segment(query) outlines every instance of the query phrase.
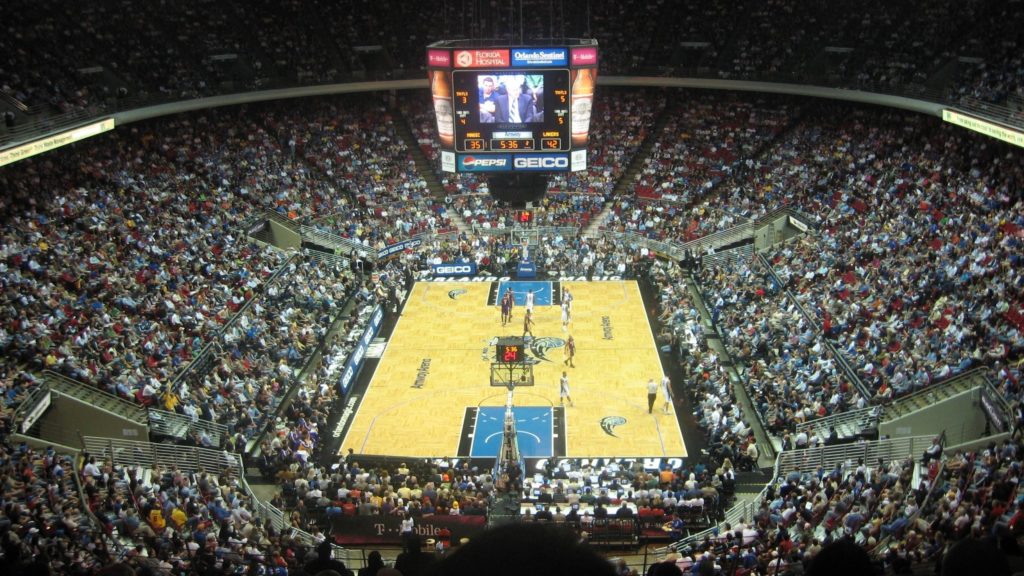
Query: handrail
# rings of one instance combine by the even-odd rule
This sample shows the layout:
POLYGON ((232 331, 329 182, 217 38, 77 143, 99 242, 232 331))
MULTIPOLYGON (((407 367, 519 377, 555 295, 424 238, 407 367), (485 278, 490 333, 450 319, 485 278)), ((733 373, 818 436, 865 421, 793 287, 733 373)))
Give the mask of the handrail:
POLYGON ((351 264, 351 259, 346 256, 304 248, 302 252, 309 259, 341 266, 346 267, 351 264))
POLYGON ((797 472, 805 472, 820 468, 828 469, 854 462, 862 457, 865 462, 872 462, 878 459, 891 460, 898 458, 914 457, 921 453, 931 445, 934 435, 923 435, 849 444, 785 451, 780 454, 777 473, 781 475, 797 472))
POLYGON ((147 414, 151 433, 162 434, 175 437, 174 428, 184 426, 186 433, 193 430, 201 430, 210 434, 215 445, 220 446, 222 441, 228 434, 228 426, 212 421, 198 418, 194 419, 188 416, 164 410, 149 408, 147 414))
POLYGON ((14 431, 21 432, 20 426, 26 415, 36 407, 46 394, 51 392, 45 381, 37 384, 17 406, 14 410, 12 421, 12 427, 14 431))
MULTIPOLYGON (((999 405, 1005 416, 1007 424, 1012 427, 1015 420, 1013 413, 1013 408, 1006 398, 1004 394, 1000 392, 991 378, 991 371, 983 368, 977 368, 978 371, 984 370, 982 376, 985 382, 985 387, 996 401, 999 405)), ((962 376, 972 375, 976 370, 970 370, 962 374, 962 376)))
POLYGON ((301 223, 295 221, 273 210, 265 209, 263 212, 264 217, 268 220, 270 220, 284 226, 293 231, 298 232, 301 227, 301 223))
POLYGON ((858 423, 860 429, 864 429, 865 425, 878 420, 881 416, 882 412, 881 407, 866 407, 859 409, 837 413, 827 416, 810 420, 797 424, 795 428, 796 432, 806 431, 809 437, 818 436, 820 431, 843 425, 852 422, 858 423))
MULTIPOLYGON (((666 554, 668 550, 679 551, 693 544, 698 543, 707 538, 720 535, 724 536, 724 525, 728 524, 734 528, 743 521, 751 521, 760 505, 765 498, 770 487, 776 482, 777 474, 773 474, 771 478, 752 501, 739 501, 723 514, 723 519, 712 526, 700 532, 686 536, 678 541, 670 544, 666 547, 655 550, 655 554, 666 554)), ((781 452, 776 458, 775 468, 777 472, 781 452)))
POLYGON ((112 465, 151 467, 158 464, 162 466, 173 466, 186 473, 195 473, 200 471, 219 472, 229 468, 237 479, 244 476, 244 469, 240 455, 224 451, 212 449, 89 436, 84 436, 83 441, 86 452, 110 460, 112 465))
MULTIPOLYGON (((125 551, 124 547, 119 540, 111 534, 107 534, 98 518, 89 506, 82 482, 81 474, 76 472, 70 474, 73 478, 79 500, 81 507, 97 531, 106 542, 113 544, 113 547, 118 553, 119 558, 125 551)), ((83 465, 81 453, 78 453, 75 470, 81 470, 83 465)))
MULTIPOLYGON (((940 388, 953 385, 959 381, 980 376, 987 379, 985 373, 987 369, 983 367, 978 367, 947 378, 931 383, 912 393, 894 398, 889 404, 889 408, 895 408, 900 405, 910 403, 933 393, 940 388)), ((996 394, 997 398, 1001 398, 1005 401, 1001 394, 996 394)))
POLYGON ((376 259, 376 253, 367 246, 356 240, 345 238, 339 235, 319 229, 313 226, 303 224, 299 228, 303 239, 310 238, 325 242, 328 246, 347 249, 351 253, 356 253, 361 256, 376 259))
POLYGON ((91 385, 82 382, 48 369, 43 371, 43 376, 52 391, 62 392, 61 387, 65 390, 80 391, 84 394, 97 394, 114 402, 126 412, 122 415, 144 425, 147 419, 145 408, 131 401, 91 385))
POLYGON ((272 526, 280 532, 283 532, 291 528, 286 515, 280 510, 268 503, 263 502, 254 494, 244 475, 238 479, 244 492, 248 495, 250 500, 251 512, 258 517, 270 521, 272 526))

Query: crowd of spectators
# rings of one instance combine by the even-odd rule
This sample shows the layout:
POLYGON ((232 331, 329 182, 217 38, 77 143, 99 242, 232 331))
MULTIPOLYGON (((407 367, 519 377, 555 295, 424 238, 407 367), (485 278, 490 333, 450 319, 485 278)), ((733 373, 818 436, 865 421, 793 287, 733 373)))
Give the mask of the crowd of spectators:
POLYGON ((665 127, 654 137, 652 150, 644 159, 633 184, 633 195, 617 196, 603 224, 604 229, 639 234, 658 240, 682 243, 734 226, 750 219, 766 208, 750 197, 741 179, 751 162, 786 128, 797 111, 791 103, 775 98, 756 99, 682 92, 673 108, 668 112, 665 127), (728 193, 729 201, 724 203, 720 197, 728 193))
MULTIPOLYGON (((478 195, 460 194, 449 205, 431 198, 386 107, 357 99, 214 111, 154 122, 4 168, 0 249, 0 340, 5 358, 5 409, 10 409, 35 381, 29 372, 49 368, 128 398, 231 424, 234 449, 252 439, 333 321, 332 311, 352 296, 357 309, 279 421, 264 448, 266 470, 281 481, 298 526, 347 513, 479 513, 499 479, 471 470, 361 468, 352 457, 333 471, 313 459, 338 370, 373 303, 397 306, 412 274, 429 262, 466 258, 500 270, 521 256, 521 247, 474 234, 436 240, 385 265, 382 283, 358 280, 343 265, 295 260, 244 239, 243 221, 267 209, 378 248, 425 231, 446 232, 451 209, 480 224, 509 228, 512 215, 478 195), (209 344, 208 369, 175 379, 209 344)), ((827 104, 800 109, 788 102, 735 98, 723 102, 701 97, 674 111, 636 181, 635 197, 616 199, 608 228, 680 243, 755 217, 775 205, 793 205, 818 222, 817 234, 768 253, 769 271, 757 260, 705 267, 698 275, 708 305, 733 357, 746 364, 745 383, 767 428, 782 435, 800 422, 862 404, 824 343, 833 343, 880 402, 979 365, 994 366, 997 383, 1011 401, 1020 402, 1019 369, 1006 365, 1021 355, 1024 314, 1020 269, 1022 167, 1019 154, 999 144, 910 115, 827 104)), ((908 556, 922 557, 939 538, 987 531, 1008 509, 994 515, 987 493, 977 498, 978 482, 1003 485, 1016 475, 1016 445, 982 456, 957 457, 948 481, 976 497, 940 508, 932 539, 912 540, 899 520, 922 503, 907 483, 908 466, 902 462, 788 478, 751 523, 780 545, 760 552, 799 562, 817 544, 846 533, 862 545, 894 533, 908 556)), ((569 275, 649 273, 660 293, 661 342, 679 353, 693 385, 695 415, 711 440, 715 469, 670 471, 654 490, 640 473, 615 490, 639 511, 701 498, 719 508, 718 491, 736 469, 757 462, 757 446, 716 356, 700 345, 704 335, 677 268, 650 264, 653 255, 622 240, 550 237, 536 251, 545 269, 569 275)), ((173 518, 177 508, 200 524, 212 518, 213 543, 255 557, 272 547, 289 548, 249 520, 249 535, 216 517, 219 496, 229 517, 249 513, 230 479, 196 490, 185 475, 153 473, 148 498, 138 498, 129 470, 112 469, 85 476, 89 506, 121 531, 132 514, 173 518), (128 486, 133 505, 118 504, 119 483, 128 486), (245 549, 247 535, 264 548, 245 549)), ((615 91, 595 114, 590 171, 561 181, 535 211, 538 225, 585 224, 600 208, 653 124, 660 100, 615 91)), ((146 543, 138 551, 172 565, 188 552, 185 523, 166 533, 136 525, 146 543)), ((12 478, 39 491, 39 477, 65 485, 52 469, 62 458, 4 445, 12 460, 42 464, 36 472, 19 465, 12 478)), ((72 507, 40 507, 72 530, 80 523, 72 507)), ((58 546, 65 561, 87 563, 97 550, 84 548, 58 546)), ((411 115, 422 145, 433 151, 430 121, 411 115)), ((565 476, 536 480, 540 494, 556 491, 565 476)), ((452 181, 452 191, 485 190, 477 181, 452 181)), ((587 491, 584 480, 561 484, 566 496, 587 491)), ((899 66, 889 79, 914 80, 913 68, 899 66)), ((332 71, 316 69, 309 76, 329 81, 332 71)), ((276 66, 291 65, 265 46, 276 66)))
POLYGON ((767 206, 785 202, 818 220, 821 235, 778 247, 766 256, 773 270, 766 270, 757 259, 710 267, 700 272, 708 306, 726 338, 731 354, 748 366, 749 385, 767 425, 782 434, 800 421, 864 404, 840 370, 824 339, 835 345, 879 403, 976 366, 996 366, 1011 403, 1020 400, 1014 372, 1004 365, 1020 355, 1020 278, 1014 266, 1018 249, 1021 165, 1013 150, 903 114, 861 110, 845 116, 834 104, 811 111, 763 153, 746 164, 741 186, 754 191, 767 206), (782 291, 792 291, 796 301, 788 299, 782 291))
MULTIPOLYGON (((11 362, 4 365, 5 408, 10 408, 35 384, 39 370, 49 369, 142 404, 231 425, 226 440, 239 450, 251 439, 323 337, 336 309, 351 295, 374 289, 358 284, 344 261, 286 260, 284 253, 246 241, 244 223, 267 209, 300 222, 344 213, 342 235, 355 237, 374 248, 418 232, 417 226, 440 228, 447 221, 429 197, 387 115, 378 104, 356 97, 345 101, 321 100, 294 106, 265 105, 246 109, 211 110, 195 116, 162 120, 7 168, 1 177, 9 195, 2 199, 4 216, 0 345, 11 362), (397 202, 401 197, 409 202, 407 211, 397 202)), ((217 438, 199 438, 200 444, 219 443, 217 438)))
POLYGON ((72 456, 57 451, 51 447, 41 451, 22 443, 16 444, 8 440, 10 422, 5 420, 0 440, 0 476, 3 480, 0 496, 2 507, 0 511, 0 567, 7 573, 41 573, 86 574, 113 561, 115 557, 100 533, 88 518, 75 481, 77 466, 72 456))

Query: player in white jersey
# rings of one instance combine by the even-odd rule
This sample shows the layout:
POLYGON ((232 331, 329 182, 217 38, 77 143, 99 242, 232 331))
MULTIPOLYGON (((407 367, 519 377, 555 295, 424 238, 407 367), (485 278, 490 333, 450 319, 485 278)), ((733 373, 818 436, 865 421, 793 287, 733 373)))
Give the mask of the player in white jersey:
POLYGON ((664 400, 663 412, 668 415, 673 396, 671 388, 671 381, 667 375, 663 375, 661 382, 661 386, 664 400))
POLYGON ((564 370, 560 380, 559 386, 560 402, 560 406, 563 405, 567 399, 571 407, 574 406, 570 393, 569 380, 567 374, 564 370))

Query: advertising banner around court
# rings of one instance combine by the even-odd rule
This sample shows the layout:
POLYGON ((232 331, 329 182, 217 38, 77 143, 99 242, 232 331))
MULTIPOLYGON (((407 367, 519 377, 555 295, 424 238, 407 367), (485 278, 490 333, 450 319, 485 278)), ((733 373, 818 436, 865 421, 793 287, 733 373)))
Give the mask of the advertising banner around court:
POLYGON ((343 394, 347 392, 359 370, 367 349, 380 328, 383 317, 383 308, 378 305, 374 310, 370 321, 359 340, 357 345, 347 361, 343 372, 339 382, 340 389, 343 394))
MULTIPOLYGON (((400 532, 402 517, 389 515, 337 517, 331 519, 331 534, 335 543, 340 545, 371 544, 392 544, 397 545, 402 543, 400 532)), ((484 515, 438 516, 417 517, 414 530, 424 541, 429 538, 437 539, 445 527, 451 532, 451 542, 459 542, 461 538, 472 538, 484 529, 487 523, 484 515)))
POLYGON ((432 272, 434 276, 444 277, 453 276, 472 276, 477 274, 477 265, 473 262, 448 262, 446 263, 432 265, 432 272))
POLYGON ((411 239, 399 242, 389 245, 384 248, 379 250, 377 255, 378 259, 386 259, 402 253, 407 249, 414 249, 418 247, 422 244, 422 239, 418 238, 411 239))

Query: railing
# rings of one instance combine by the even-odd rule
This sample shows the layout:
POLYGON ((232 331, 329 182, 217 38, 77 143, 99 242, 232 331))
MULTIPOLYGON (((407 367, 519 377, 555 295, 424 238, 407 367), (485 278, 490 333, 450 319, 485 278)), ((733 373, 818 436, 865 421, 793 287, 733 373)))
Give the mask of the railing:
POLYGON ((376 258, 376 252, 356 240, 345 238, 333 233, 324 231, 312 226, 306 225, 301 225, 300 230, 303 240, 309 239, 333 248, 342 248, 352 255, 352 253, 375 260, 376 258))
POLYGON ((345 256, 304 248, 303 253, 308 259, 329 264, 340 266, 346 268, 351 265, 351 259, 347 256, 345 256))
POLYGON ((809 437, 822 436, 828 437, 830 429, 850 425, 859 430, 863 430, 876 423, 882 416, 882 407, 866 407, 859 409, 835 414, 828 416, 807 421, 796 425, 795 432, 806 432, 809 437))
POLYGON ((254 515, 263 520, 269 520, 272 526, 280 533, 287 532, 291 527, 284 512, 269 504, 261 501, 252 490, 244 476, 239 476, 239 482, 244 492, 249 496, 251 511, 254 515))
POLYGON ((264 210, 263 215, 265 219, 275 222, 295 232, 300 232, 301 224, 274 210, 264 210))
POLYGON ((77 398, 86 397, 90 395, 107 399, 116 405, 121 412, 119 415, 141 424, 145 424, 147 420, 145 409, 131 401, 105 391, 99 388, 78 381, 51 370, 43 370, 43 377, 50 389, 54 391, 64 393, 77 398))
MULTIPOLYGON (((983 377, 983 383, 990 383, 985 373, 987 368, 979 367, 929 384, 911 393, 894 398, 888 405, 889 411, 898 411, 901 406, 909 404, 913 405, 917 405, 919 400, 935 394, 940 389, 947 386, 952 386, 961 381, 978 377, 983 377)), ((1004 414, 1011 414, 1009 404, 1000 404, 1005 407, 1004 414)), ((996 392, 997 401, 1000 400, 1005 403, 1005 399, 1000 393, 996 392)), ((924 402, 921 406, 927 406, 930 402, 924 402)))
POLYGON ((230 468, 236 478, 244 477, 244 468, 240 456, 226 451, 176 445, 124 440, 89 436, 84 436, 83 441, 85 450, 95 456, 109 460, 114 466, 140 466, 148 469, 158 464, 164 467, 175 467, 185 473, 192 474, 200 471, 217 472, 230 468))
MULTIPOLYGON (((713 526, 702 531, 688 535, 680 540, 670 544, 666 547, 655 550, 656 554, 664 555, 670 551, 681 551, 686 547, 700 543, 706 538, 710 539, 720 535, 724 537, 726 523, 734 528, 741 523, 750 523, 767 494, 769 488, 775 480, 775 476, 771 479, 752 501, 739 501, 726 511, 722 520, 713 526)), ((775 461, 778 462, 778 456, 775 461)))
POLYGON ((865 463, 873 463, 880 459, 887 462, 908 457, 915 458, 926 450, 931 445, 934 435, 926 435, 841 445, 786 451, 779 454, 777 475, 784 475, 794 472, 808 472, 820 469, 830 470, 838 466, 845 466, 856 463, 858 459, 863 458, 865 463))
POLYGON ((740 247, 702 256, 701 260, 704 267, 715 266, 720 266, 742 260, 748 260, 753 256, 755 251, 753 242, 740 247))
POLYGON ((952 105, 953 108, 1003 124, 1012 127, 1019 129, 1024 127, 1024 114, 1019 110, 1015 110, 1009 107, 985 102, 975 98, 964 98, 959 102, 952 105))
POLYGON ((576 226, 562 226, 514 227, 501 229, 493 228, 483 228, 474 226, 473 231, 477 234, 484 236, 510 236, 513 241, 515 236, 519 237, 520 241, 524 239, 533 243, 539 242, 542 237, 552 237, 560 235, 566 238, 571 238, 575 237, 580 233, 581 229, 576 226))
POLYGON ((983 368, 979 368, 964 373, 962 376, 974 375, 977 372, 982 372, 981 376, 985 382, 984 388, 988 391, 990 397, 994 399, 1004 416, 1007 430, 1012 429, 1015 425, 1016 418, 1012 407, 1005 396, 996 386, 991 380, 989 371, 983 368))
POLYGON ((14 430, 18 432, 25 432, 22 428, 22 424, 29 415, 34 412, 36 407, 51 393, 49 387, 45 382, 39 384, 31 390, 18 406, 14 410, 12 426, 14 430))
POLYGON ((707 252, 708 248, 716 248, 733 244, 752 237, 755 229, 755 222, 746 222, 725 230, 706 235, 696 239, 677 246, 681 253, 687 250, 694 254, 702 254, 707 252))
MULTIPOLYGON (((244 476, 239 476, 239 482, 240 486, 249 499, 250 511, 253 515, 262 520, 267 521, 281 534, 288 534, 309 548, 315 548, 318 543, 312 535, 296 527, 291 526, 285 513, 272 505, 261 501, 252 490, 244 476)), ((348 565, 352 565, 354 551, 343 548, 331 543, 332 557, 343 561, 348 565)))
POLYGON ((622 232, 603 230, 602 233, 606 238, 613 241, 626 243, 637 246, 641 246, 646 248, 653 253, 659 254, 666 257, 678 260, 684 257, 685 251, 683 248, 676 244, 654 240, 641 235, 630 232, 622 232))
POLYGON ((147 413, 149 421, 150 433, 180 438, 186 438, 191 431, 207 432, 215 446, 220 446, 222 441, 228 434, 228 429, 226 425, 203 419, 193 419, 188 416, 168 411, 150 408, 147 413))

